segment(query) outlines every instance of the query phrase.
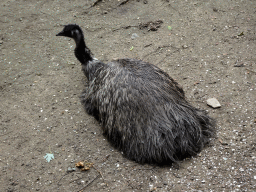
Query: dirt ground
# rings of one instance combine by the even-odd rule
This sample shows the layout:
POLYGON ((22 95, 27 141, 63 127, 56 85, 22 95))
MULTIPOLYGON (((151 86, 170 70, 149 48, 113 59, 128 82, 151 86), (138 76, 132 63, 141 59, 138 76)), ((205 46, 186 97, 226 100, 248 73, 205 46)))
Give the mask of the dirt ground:
POLYGON ((1 70, 0 83, 1 98, 0 109, 0 191, 121 191, 256 191, 256 60, 256 0, 155 0, 85 0, 63 1, 1 0, 0 10, 0 66, 1 70), (142 165, 126 159, 121 153, 112 147, 102 134, 101 126, 94 118, 86 114, 78 98, 86 85, 87 81, 73 52, 75 44, 73 40, 54 36, 63 29, 62 24, 77 23, 83 28, 87 45, 98 59, 106 61, 116 58, 137 58, 155 64, 167 72, 183 86, 188 100, 195 106, 207 110, 217 121, 217 136, 212 145, 206 148, 198 155, 174 165, 161 167, 153 165, 142 165), (95 164, 87 171, 80 171, 74 164, 80 160, 95 164), (222 106, 216 110, 206 105, 206 99, 216 97, 222 106), (47 153, 55 155, 49 163, 44 158, 47 153), (156 25, 147 25, 148 22, 154 22, 162 20, 156 25))

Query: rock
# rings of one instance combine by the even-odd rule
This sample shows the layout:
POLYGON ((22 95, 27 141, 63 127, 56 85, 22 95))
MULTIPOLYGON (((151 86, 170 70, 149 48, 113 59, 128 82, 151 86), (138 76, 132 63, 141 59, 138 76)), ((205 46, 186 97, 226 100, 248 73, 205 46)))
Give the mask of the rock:
POLYGON ((151 185, 150 183, 149 187, 151 192, 156 190, 156 186, 155 188, 152 183, 151 185))
POLYGON ((133 33, 131 37, 131 39, 135 39, 135 38, 139 37, 139 35, 135 33, 133 33))
POLYGON ((224 141, 223 142, 220 138, 219 141, 222 145, 228 145, 228 143, 224 141))
POLYGON ((209 98, 207 101, 207 105, 211 106, 213 108, 217 108, 221 107, 220 103, 219 102, 216 98, 209 98))
POLYGON ((76 170, 76 168, 68 167, 67 172, 72 172, 76 170))

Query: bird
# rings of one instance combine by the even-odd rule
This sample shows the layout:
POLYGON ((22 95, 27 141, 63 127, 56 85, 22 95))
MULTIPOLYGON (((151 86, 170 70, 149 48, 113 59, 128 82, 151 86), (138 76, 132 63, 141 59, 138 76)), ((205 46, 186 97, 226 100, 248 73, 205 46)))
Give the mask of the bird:
POLYGON ((187 101, 182 87, 172 78, 168 74, 158 67, 142 60, 126 58, 122 59, 116 59, 106 63, 96 59, 86 45, 83 32, 80 26, 76 24, 69 24, 64 26, 63 30, 56 35, 72 38, 76 44, 74 54, 81 64, 82 70, 88 81, 88 86, 86 90, 82 92, 81 98, 81 102, 88 114, 94 116, 96 120, 100 123, 104 135, 115 148, 122 152, 125 157, 140 164, 159 164, 159 165, 176 163, 182 160, 197 155, 216 136, 216 125, 215 120, 208 115, 206 111, 194 107, 187 101))

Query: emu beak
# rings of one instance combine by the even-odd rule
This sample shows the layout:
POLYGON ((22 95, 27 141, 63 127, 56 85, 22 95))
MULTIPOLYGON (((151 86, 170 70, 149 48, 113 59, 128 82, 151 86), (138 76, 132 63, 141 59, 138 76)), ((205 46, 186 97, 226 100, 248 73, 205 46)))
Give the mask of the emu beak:
POLYGON ((58 36, 65 36, 64 31, 62 31, 57 34, 55 35, 58 36))

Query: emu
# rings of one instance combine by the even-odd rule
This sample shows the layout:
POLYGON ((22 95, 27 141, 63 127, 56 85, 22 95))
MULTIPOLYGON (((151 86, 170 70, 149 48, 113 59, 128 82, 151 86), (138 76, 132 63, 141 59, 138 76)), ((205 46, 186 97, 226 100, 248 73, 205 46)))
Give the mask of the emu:
POLYGON ((108 63, 104 63, 94 58, 89 48, 86 46, 82 29, 77 24, 67 24, 64 28, 57 36, 64 36, 72 38, 76 42, 75 54, 76 58, 81 62, 82 69, 89 82, 89 88, 81 95, 81 100, 87 113, 94 116, 101 123, 104 134, 115 147, 122 151, 126 157, 139 163, 170 164, 194 155, 201 151, 211 138, 215 136, 215 121, 207 115, 205 111, 196 108, 189 104, 185 97, 183 89, 165 72, 156 66, 141 60, 133 59, 122 59, 114 60, 108 63))

